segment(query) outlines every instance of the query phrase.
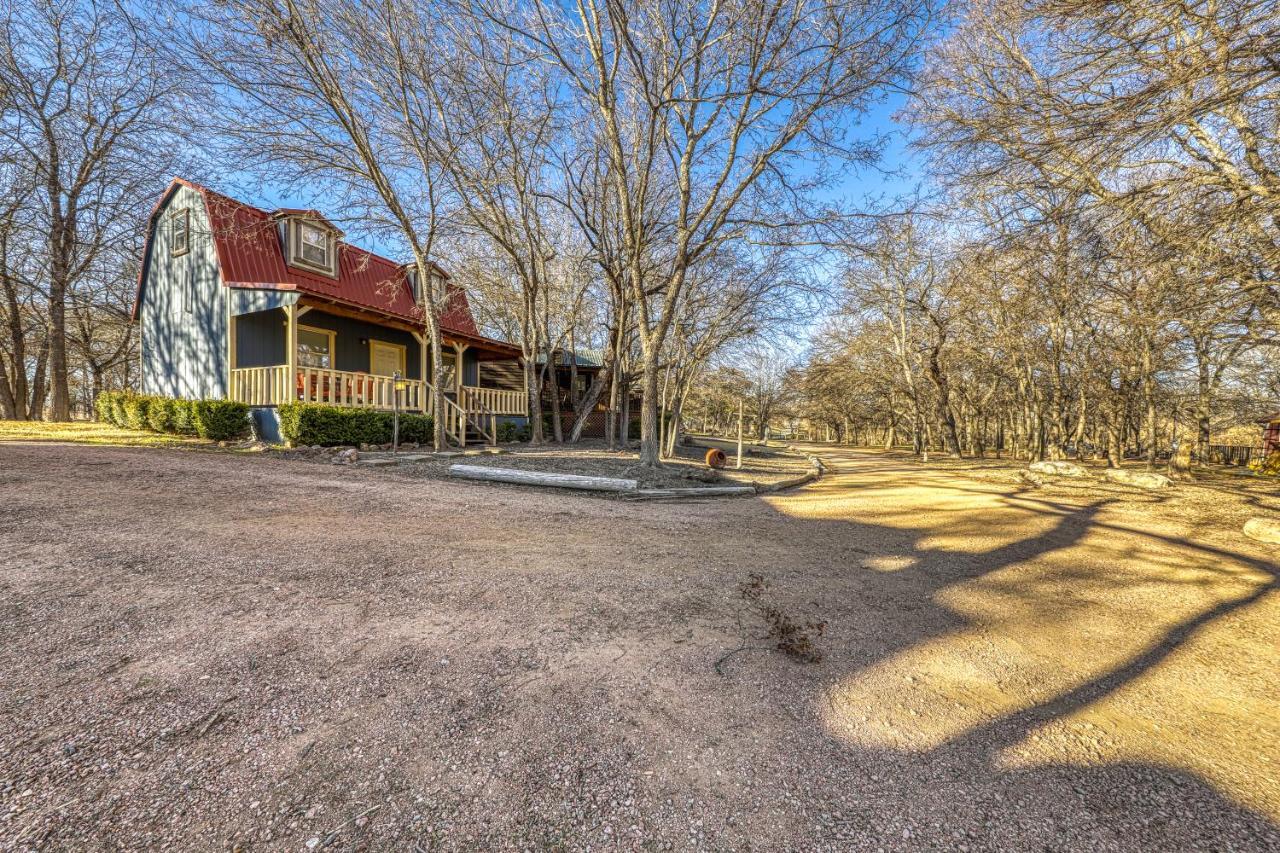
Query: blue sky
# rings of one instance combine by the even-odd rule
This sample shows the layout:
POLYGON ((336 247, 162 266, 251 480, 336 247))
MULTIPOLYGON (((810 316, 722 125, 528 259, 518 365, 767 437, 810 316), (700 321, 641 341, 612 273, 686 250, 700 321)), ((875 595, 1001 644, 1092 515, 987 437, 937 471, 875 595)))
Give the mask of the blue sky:
MULTIPOLYGON (((904 105, 905 95, 895 94, 875 106, 859 123, 855 136, 883 136, 885 141, 882 158, 877 167, 848 172, 839 183, 821 195, 824 199, 849 205, 855 208, 893 206, 894 199, 911 195, 922 179, 921 162, 909 149, 909 129, 894 118, 904 105)), ((256 180, 253 174, 238 170, 227 170, 221 174, 209 176, 206 181, 214 188, 268 210, 296 206, 315 206, 332 216, 340 216, 340 211, 326 210, 323 198, 309 198, 280 194, 270 185, 256 180)), ((358 228, 347 226, 354 241, 369 249, 394 256, 397 248, 360 232, 358 228)))

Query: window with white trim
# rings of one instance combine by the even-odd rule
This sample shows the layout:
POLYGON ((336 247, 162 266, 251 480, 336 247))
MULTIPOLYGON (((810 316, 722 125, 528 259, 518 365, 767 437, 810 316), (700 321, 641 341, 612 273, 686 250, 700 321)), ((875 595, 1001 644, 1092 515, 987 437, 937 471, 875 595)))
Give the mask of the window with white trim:
POLYGON ((190 250, 190 211, 187 207, 173 211, 169 216, 171 256, 176 257, 184 255, 190 250))
POLYGON ((288 263, 330 276, 336 276, 337 235, 327 224, 307 218, 293 217, 290 221, 288 230, 290 247, 288 263))
POLYGON ((311 223, 303 222, 300 226, 300 253, 303 260, 320 267, 330 268, 330 245, 331 235, 327 230, 311 223))

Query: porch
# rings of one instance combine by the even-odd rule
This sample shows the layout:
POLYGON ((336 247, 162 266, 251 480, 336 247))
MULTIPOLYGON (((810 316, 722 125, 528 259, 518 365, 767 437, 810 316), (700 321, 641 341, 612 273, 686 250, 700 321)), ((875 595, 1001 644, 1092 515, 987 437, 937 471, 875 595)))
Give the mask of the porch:
POLYGON ((526 395, 521 387, 485 387, 508 384, 509 369, 484 369, 489 365, 517 363, 519 351, 505 343, 463 333, 445 333, 442 359, 446 382, 443 411, 436 411, 434 386, 425 378, 432 375, 429 343, 420 326, 332 303, 320 303, 305 299, 231 314, 228 318, 230 354, 226 397, 256 407, 272 407, 291 402, 310 402, 336 406, 400 411, 430 415, 442 421, 447 435, 458 445, 477 439, 495 442, 499 421, 527 418, 526 395), (481 380, 485 373, 491 374, 491 381, 481 380))

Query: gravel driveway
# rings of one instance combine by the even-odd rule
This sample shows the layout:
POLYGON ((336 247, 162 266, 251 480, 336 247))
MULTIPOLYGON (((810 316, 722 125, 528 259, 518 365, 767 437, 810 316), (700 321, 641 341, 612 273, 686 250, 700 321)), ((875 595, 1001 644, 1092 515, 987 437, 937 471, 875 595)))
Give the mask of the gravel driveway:
POLYGON ((1280 846, 1280 610, 1274 550, 1142 496, 1041 493, 871 454, 823 451, 838 473, 785 497, 717 502, 633 504, 213 452, 0 443, 0 849, 450 849, 1263 850, 1280 846), (765 609, 812 633, 823 660, 806 664, 768 647, 765 609), (753 572, 768 584, 755 604, 740 593, 753 572))

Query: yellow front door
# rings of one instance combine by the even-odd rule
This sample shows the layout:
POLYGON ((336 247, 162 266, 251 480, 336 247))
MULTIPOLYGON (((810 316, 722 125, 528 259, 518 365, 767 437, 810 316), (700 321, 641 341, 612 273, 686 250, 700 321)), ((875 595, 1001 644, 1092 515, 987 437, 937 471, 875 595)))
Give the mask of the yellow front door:
POLYGON ((373 340, 370 342, 371 352, 371 373, 376 375, 391 376, 398 372, 403 376, 405 375, 406 357, 406 350, 404 346, 373 340))

